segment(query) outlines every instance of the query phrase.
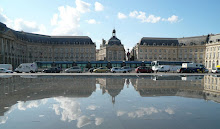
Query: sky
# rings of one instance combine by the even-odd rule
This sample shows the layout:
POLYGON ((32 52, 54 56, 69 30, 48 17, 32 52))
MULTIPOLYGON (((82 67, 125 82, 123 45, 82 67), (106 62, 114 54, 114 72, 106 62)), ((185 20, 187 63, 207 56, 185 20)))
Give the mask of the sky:
POLYGON ((211 33, 214 34, 220 33, 220 7, 219 9, 220 1, 218 0, 141 0, 0 0, 0 22, 5 23, 8 27, 18 31, 22 31, 46 35, 73 36, 89 36, 96 44, 98 49, 103 39, 108 40, 112 37, 112 30, 116 28, 116 35, 124 45, 126 49, 134 47, 141 39, 143 37, 159 37, 176 38, 185 37, 206 35, 211 33))

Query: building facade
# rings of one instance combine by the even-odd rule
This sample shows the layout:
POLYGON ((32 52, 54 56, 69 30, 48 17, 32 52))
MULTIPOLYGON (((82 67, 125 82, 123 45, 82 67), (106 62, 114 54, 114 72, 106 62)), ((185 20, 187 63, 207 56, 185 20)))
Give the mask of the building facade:
POLYGON ((213 69, 211 68, 218 66, 216 65, 220 65, 220 34, 216 34, 218 35, 211 35, 209 40, 206 44, 206 52, 205 61, 206 67, 209 69, 213 69))
POLYGON ((90 38, 86 36, 49 36, 30 33, 28 33, 21 31, 16 31, 9 28, 4 24, 0 22, 0 64, 12 64, 14 68, 15 67, 22 63, 29 63, 37 61, 95 61, 96 59, 96 46, 90 38))
POLYGON ((134 47, 132 53, 130 54, 133 54, 135 60, 140 61, 151 61, 155 60, 172 61, 191 61, 197 63, 204 63, 205 61, 205 51, 206 47, 205 44, 208 40, 208 36, 199 36, 195 37, 177 38, 159 38, 145 37, 141 39, 139 43, 134 47))
POLYGON ((125 50, 123 44, 121 44, 121 42, 116 36, 116 30, 114 29, 112 33, 112 37, 106 42, 103 38, 102 43, 100 46, 100 48, 101 49, 97 50, 97 60, 104 61, 121 61, 125 60, 125 50))
POLYGON ((131 53, 134 58, 134 60, 139 61, 152 61, 156 60, 171 61, 190 61, 196 63, 201 63, 203 64, 210 70, 218 65, 220 65, 220 34, 211 34, 209 35, 192 37, 174 38, 159 38, 145 37, 141 39, 139 43, 136 44, 131 53))

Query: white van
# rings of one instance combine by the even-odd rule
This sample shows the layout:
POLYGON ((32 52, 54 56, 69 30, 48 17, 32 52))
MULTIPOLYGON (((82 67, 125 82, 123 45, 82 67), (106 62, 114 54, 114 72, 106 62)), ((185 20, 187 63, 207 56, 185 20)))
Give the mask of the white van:
POLYGON ((13 70, 12 67, 12 65, 10 64, 0 64, 0 68, 4 68, 8 70, 13 70))
POLYGON ((168 65, 161 65, 157 67, 155 68, 156 67, 153 68, 152 66, 152 70, 159 72, 176 72, 178 68, 179 70, 181 67, 182 66, 168 65))
POLYGON ((38 68, 36 63, 22 63, 24 64, 20 64, 15 70, 15 72, 20 73, 24 72, 28 73, 29 72, 34 73, 38 71, 38 68))

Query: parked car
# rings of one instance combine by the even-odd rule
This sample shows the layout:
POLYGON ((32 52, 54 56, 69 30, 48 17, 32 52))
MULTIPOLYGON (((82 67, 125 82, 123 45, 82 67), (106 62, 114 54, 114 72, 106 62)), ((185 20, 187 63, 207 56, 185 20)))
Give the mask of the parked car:
POLYGON ((129 66, 125 66, 120 69, 123 69, 127 71, 125 72, 131 72, 132 70, 129 66))
POLYGON ((196 73, 194 72, 199 73, 207 73, 208 71, 204 68, 181 68, 176 71, 179 73, 196 73))
POLYGON ((211 72, 214 73, 220 73, 220 68, 215 68, 217 67, 213 68, 211 72))
POLYGON ((66 73, 81 73, 82 71, 82 69, 78 66, 73 66, 75 67, 71 67, 65 70, 66 73))
POLYGON ((151 67, 140 66, 136 68, 135 71, 137 73, 153 73, 154 72, 151 67))
POLYGON ((100 73, 107 72, 105 73, 109 72, 109 69, 105 67, 100 67, 98 68, 93 70, 93 72, 100 73))
POLYGON ((87 71, 91 73, 92 73, 94 69, 97 69, 95 68, 91 68, 87 71))
POLYGON ((129 72, 125 69, 124 69, 117 67, 113 67, 111 70, 112 73, 124 73, 129 72))
POLYGON ((204 73, 209 73, 209 70, 205 68, 204 71, 204 73))
POLYGON ((59 68, 49 68, 44 70, 41 72, 48 73, 60 73, 61 71, 61 69, 59 68))
POLYGON ((13 71, 12 70, 8 70, 5 68, 0 68, 0 73, 13 73, 13 71))
POLYGON ((190 73, 194 72, 190 69, 186 68, 181 68, 176 70, 178 71, 176 72, 181 73, 190 73))
POLYGON ((0 64, 0 68, 5 68, 7 70, 12 70, 13 69, 11 64, 0 64))

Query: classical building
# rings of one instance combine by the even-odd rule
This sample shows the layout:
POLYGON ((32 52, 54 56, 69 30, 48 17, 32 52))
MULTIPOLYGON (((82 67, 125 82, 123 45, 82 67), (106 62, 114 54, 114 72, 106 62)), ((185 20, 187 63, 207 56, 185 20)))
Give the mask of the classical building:
POLYGON ((217 35, 211 35, 209 40, 206 44, 206 51, 205 62, 206 68, 211 69, 214 67, 217 67, 215 66, 220 65, 220 34, 215 34, 217 35))
POLYGON ((96 59, 96 46, 91 39, 87 36, 52 36, 42 35, 24 32, 22 31, 16 31, 9 28, 4 24, 0 22, 0 64, 4 63, 8 63, 13 65, 13 67, 17 67, 19 64, 24 63, 30 63, 36 61, 95 61, 96 59))
POLYGON ((198 37, 194 37, 174 38, 159 38, 145 37, 141 39, 139 43, 133 48, 133 52, 130 54, 133 54, 135 60, 140 61, 151 61, 155 60, 172 61, 191 61, 197 63, 204 63, 205 61, 205 51, 206 47, 205 45, 208 41, 209 36, 196 36, 198 37))
POLYGON ((97 58, 96 58, 97 60, 108 61, 121 61, 125 60, 125 50, 123 44, 121 44, 121 42, 116 36, 116 30, 114 29, 112 33, 112 37, 106 42, 103 38, 102 43, 100 46, 100 48, 101 49, 97 50, 97 58))

